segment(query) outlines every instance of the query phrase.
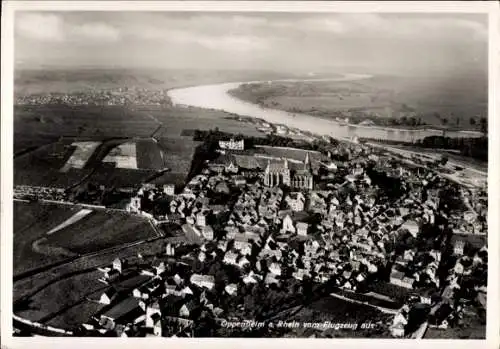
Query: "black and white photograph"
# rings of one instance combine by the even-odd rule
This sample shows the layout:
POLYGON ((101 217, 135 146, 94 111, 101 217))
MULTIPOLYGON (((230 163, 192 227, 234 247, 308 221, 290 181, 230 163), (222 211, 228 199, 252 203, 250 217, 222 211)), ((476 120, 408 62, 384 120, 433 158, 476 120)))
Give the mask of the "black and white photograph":
POLYGON ((2 138, 11 137, 12 154, 1 153, 12 160, 11 197, 2 196, 2 208, 10 206, 10 237, 11 314, 1 312, 14 337, 67 337, 389 339, 437 339, 486 340, 488 322, 498 309, 488 309, 490 288, 488 267, 489 251, 499 252, 487 234, 493 227, 489 220, 488 169, 492 170, 492 128, 489 11, 415 11, 318 11, 256 8, 240 10, 236 2, 218 10, 149 7, 124 10, 110 0, 105 9, 31 9, 13 10, 11 132, 2 128, 2 138))

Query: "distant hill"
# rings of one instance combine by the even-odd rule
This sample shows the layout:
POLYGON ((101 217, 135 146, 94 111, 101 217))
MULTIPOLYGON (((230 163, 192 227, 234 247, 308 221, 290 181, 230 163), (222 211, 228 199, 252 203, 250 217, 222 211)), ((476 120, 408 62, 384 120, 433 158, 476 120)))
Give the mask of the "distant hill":
POLYGON ((14 88, 17 95, 23 95, 47 93, 65 93, 78 92, 92 89, 96 90, 123 87, 138 87, 152 89, 177 87, 222 82, 261 79, 276 79, 290 76, 273 72, 265 71, 212 70, 208 71, 191 69, 162 70, 158 69, 87 68, 81 69, 20 69, 15 71, 15 77, 14 88))

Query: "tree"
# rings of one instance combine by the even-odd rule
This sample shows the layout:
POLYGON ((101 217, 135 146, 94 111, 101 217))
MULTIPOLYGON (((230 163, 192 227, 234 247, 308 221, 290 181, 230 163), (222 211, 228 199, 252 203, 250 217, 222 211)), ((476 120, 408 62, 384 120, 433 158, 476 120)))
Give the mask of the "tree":
POLYGON ((441 158, 440 163, 440 164, 444 166, 448 161, 448 157, 443 155, 441 158))
POLYGON ((469 122, 471 126, 475 126, 476 124, 476 119, 472 117, 471 117, 469 121, 469 122))
POLYGON ((441 123, 443 127, 443 136, 445 136, 445 132, 446 132, 445 128, 448 123, 448 119, 444 117, 442 118, 441 119, 441 123))
POLYGON ((480 120, 480 128, 482 133, 486 136, 487 136, 488 132, 488 121, 486 117, 481 117, 480 120))

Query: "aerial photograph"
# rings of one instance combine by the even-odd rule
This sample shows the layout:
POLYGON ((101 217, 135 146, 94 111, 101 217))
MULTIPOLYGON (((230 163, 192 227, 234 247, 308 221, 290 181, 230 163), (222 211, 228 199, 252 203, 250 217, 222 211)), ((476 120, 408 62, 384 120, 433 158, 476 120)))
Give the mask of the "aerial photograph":
POLYGON ((18 337, 193 337, 485 339, 488 267, 488 15, 479 13, 385 13, 202 11, 79 11, 16 11, 14 24, 13 201, 13 250, 12 335, 18 337))

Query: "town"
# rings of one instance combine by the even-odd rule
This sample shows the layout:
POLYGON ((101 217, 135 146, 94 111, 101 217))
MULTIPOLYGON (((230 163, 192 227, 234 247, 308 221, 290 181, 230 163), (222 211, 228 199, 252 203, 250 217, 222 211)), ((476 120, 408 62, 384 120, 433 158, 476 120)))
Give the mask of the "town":
POLYGON ((123 87, 104 90, 102 89, 91 90, 83 92, 65 93, 31 94, 25 94, 17 96, 15 102, 16 105, 36 105, 59 104, 79 106, 86 105, 94 105, 121 106, 126 105, 130 106, 139 105, 148 105, 165 106, 170 104, 170 101, 166 94, 166 90, 160 89, 143 88, 137 86, 127 87, 123 87))
MULTIPOLYGON (((101 305, 100 311, 74 331, 82 336, 246 336, 250 335, 281 336, 294 329, 264 327, 223 328, 223 322, 257 321, 265 323, 279 317, 284 319, 299 307, 327 296, 334 302, 348 302, 373 308, 381 316, 377 319, 344 319, 344 322, 372 322, 375 333, 396 337, 421 338, 428 328, 445 329, 463 326, 471 312, 484 319, 486 306, 487 260, 487 196, 485 188, 465 187, 439 174, 444 164, 424 165, 354 139, 347 143, 316 136, 317 149, 253 145, 247 139, 210 130, 205 138, 210 151, 199 172, 184 186, 143 184, 123 209, 131 214, 147 216, 154 225, 182 236, 179 242, 166 243, 161 254, 141 254, 134 258, 117 258, 110 266, 98 268, 103 273, 99 281, 110 287, 94 301, 101 305)), ((63 193, 46 189, 16 188, 26 199, 31 191, 55 201, 65 201, 63 193)))

